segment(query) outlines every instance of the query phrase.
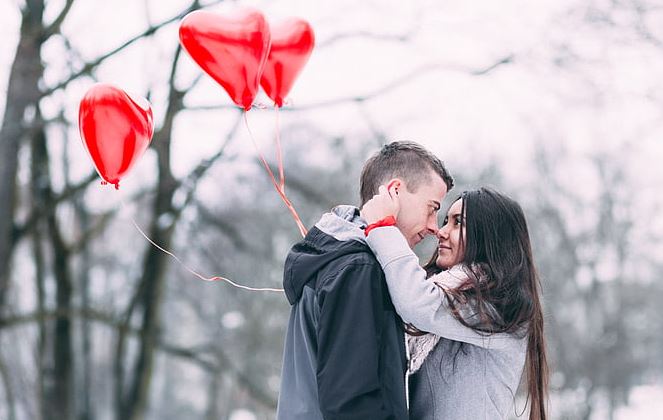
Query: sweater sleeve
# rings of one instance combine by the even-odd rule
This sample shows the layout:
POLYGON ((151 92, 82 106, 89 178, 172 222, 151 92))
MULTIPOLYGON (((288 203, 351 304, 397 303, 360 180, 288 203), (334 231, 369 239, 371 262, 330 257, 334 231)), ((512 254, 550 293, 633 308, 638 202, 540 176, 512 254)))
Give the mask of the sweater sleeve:
MULTIPOLYGON (((459 322, 452 314, 443 291, 435 282, 436 276, 426 278, 426 273, 419 263, 419 259, 409 247, 405 239, 398 229, 394 227, 382 227, 371 231, 367 239, 367 243, 374 252, 384 271, 388 287, 395 309, 404 321, 423 331, 429 332, 448 339, 469 343, 480 347, 497 349, 507 346, 517 338, 505 333, 500 333, 489 335, 479 333, 459 322)), ((444 272, 437 275, 444 276, 444 272)))
POLYGON ((346 265, 331 278, 324 282, 318 296, 319 310, 317 368, 318 396, 324 419, 360 420, 369 418, 379 420, 396 419, 382 387, 379 372, 380 344, 383 310, 383 301, 380 268, 378 264, 359 264, 346 265))

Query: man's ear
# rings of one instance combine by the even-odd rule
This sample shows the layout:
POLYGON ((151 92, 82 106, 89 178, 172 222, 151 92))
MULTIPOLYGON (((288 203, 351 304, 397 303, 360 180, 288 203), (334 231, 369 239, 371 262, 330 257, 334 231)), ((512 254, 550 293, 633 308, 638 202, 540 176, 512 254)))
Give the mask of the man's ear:
POLYGON ((400 190, 406 187, 404 181, 399 178, 394 178, 390 180, 389 180, 387 184, 387 188, 390 194, 393 194, 398 195, 399 190, 400 190))

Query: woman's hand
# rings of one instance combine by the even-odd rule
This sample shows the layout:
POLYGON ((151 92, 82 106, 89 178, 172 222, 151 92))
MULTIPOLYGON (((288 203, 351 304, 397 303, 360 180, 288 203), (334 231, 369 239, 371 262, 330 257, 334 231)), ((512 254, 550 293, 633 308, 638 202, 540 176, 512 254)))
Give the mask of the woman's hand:
POLYGON ((379 186, 379 193, 365 203, 361 210, 361 215, 368 224, 371 224, 383 219, 388 216, 394 216, 397 220, 400 208, 399 198, 396 191, 390 192, 385 185, 379 186))

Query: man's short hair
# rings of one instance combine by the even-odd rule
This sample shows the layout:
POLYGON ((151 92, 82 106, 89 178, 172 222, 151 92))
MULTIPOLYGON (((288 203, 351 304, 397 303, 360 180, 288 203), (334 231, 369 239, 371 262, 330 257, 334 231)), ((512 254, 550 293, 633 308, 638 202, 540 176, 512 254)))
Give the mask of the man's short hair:
POLYGON ((445 167, 443 162, 433 154, 419 144, 409 141, 396 141, 386 145, 365 162, 361 175, 360 186, 360 197, 362 206, 375 195, 378 194, 379 186, 394 178, 400 178, 406 182, 409 191, 415 193, 422 183, 431 181, 430 172, 437 173, 447 186, 447 190, 452 190, 454 183, 453 179, 445 167))

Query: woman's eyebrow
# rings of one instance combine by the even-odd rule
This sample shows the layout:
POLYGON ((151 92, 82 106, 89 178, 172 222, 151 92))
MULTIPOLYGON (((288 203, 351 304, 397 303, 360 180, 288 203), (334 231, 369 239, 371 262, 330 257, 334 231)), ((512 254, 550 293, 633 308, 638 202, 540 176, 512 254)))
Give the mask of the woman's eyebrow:
MULTIPOLYGON (((459 217, 461 215, 460 212, 455 212, 453 213, 448 213, 447 216, 448 218, 459 217)), ((464 217, 463 218, 464 220, 464 217)))

